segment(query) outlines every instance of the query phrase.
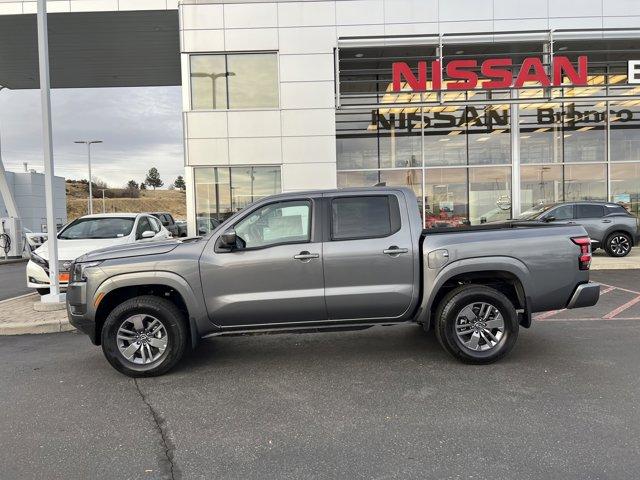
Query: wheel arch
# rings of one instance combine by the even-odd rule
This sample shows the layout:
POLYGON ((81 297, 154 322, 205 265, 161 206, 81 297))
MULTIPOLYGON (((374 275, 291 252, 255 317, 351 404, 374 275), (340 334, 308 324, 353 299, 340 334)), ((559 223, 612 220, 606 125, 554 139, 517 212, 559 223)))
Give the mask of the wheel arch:
POLYGON ((114 307, 130 298, 143 295, 151 295, 167 299, 173 303, 183 312, 192 347, 196 345, 199 338, 198 322, 202 319, 203 315, 198 306, 202 304, 198 299, 186 280, 180 276, 171 272, 156 271, 158 272, 140 272, 118 275, 110 278, 100 285, 93 295, 94 315, 96 325, 94 343, 99 345, 102 327, 108 315, 114 307))
POLYGON ((531 291, 529 283, 529 270, 521 261, 511 257, 483 257, 474 259, 462 260, 450 264, 441 270, 431 285, 425 284, 424 288, 429 291, 424 300, 418 320, 427 329, 431 328, 438 305, 448 292, 462 284, 472 284, 485 285, 500 291, 510 299, 519 312, 519 324, 528 329, 531 324, 530 299, 528 295, 531 291))

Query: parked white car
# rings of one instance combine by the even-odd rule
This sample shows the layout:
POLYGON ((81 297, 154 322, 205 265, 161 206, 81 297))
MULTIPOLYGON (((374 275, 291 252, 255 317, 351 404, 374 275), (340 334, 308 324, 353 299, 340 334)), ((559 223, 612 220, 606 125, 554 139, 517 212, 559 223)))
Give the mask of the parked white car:
MULTIPOLYGON (((148 214, 122 213, 97 214, 80 217, 62 228, 58 235, 59 281, 61 287, 66 287, 69 279, 69 268, 74 259, 91 251, 115 245, 166 239, 171 237, 169 231, 163 227, 158 219, 148 214)), ((49 273, 49 258, 48 241, 31 253, 31 258, 27 264, 26 273, 28 287, 36 289, 41 295, 49 293, 50 280, 49 273)))

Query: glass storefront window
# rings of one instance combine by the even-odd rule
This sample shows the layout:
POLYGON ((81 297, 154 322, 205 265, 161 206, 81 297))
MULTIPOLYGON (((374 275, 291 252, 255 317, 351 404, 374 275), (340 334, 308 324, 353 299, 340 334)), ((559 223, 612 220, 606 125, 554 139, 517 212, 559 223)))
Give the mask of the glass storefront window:
POLYGON ((261 53, 259 54, 222 54, 192 55, 190 59, 192 110, 200 110, 266 108, 277 108, 279 104, 277 55, 273 53, 261 53))
POLYGON ((521 211, 524 212, 536 206, 559 202, 563 200, 563 169, 562 165, 538 165, 534 166, 521 166, 521 211))
POLYGON ((190 59, 191 94, 192 102, 191 108, 194 110, 211 109, 224 109, 228 108, 227 101, 226 64, 224 55, 192 55, 190 59))
POLYGON ((564 104, 563 109, 564 126, 563 131, 564 162, 601 162, 606 161, 605 101, 597 105, 587 104, 564 104))
POLYGON ((467 150, 466 127, 464 123, 465 107, 435 107, 424 109, 424 124, 425 128, 424 137, 425 165, 430 166, 446 166, 467 165, 467 150))
POLYGON ((564 172, 564 201, 591 200, 606 200, 607 194, 606 169, 606 164, 580 165, 574 165, 566 164, 564 172))
POLYGON ((425 228, 454 227, 465 225, 468 219, 467 210, 467 168, 430 168, 425 171, 425 191, 424 195, 425 209, 425 228))
POLYGON ((611 163, 611 191, 609 200, 616 203, 622 204, 628 210, 636 216, 640 216, 640 162, 632 162, 628 163, 611 163))
POLYGON ((338 188, 363 187, 374 186, 380 182, 380 171, 362 171, 360 172, 338 172, 337 179, 337 184, 338 188))
POLYGON ((206 234, 216 227, 234 213, 244 208, 250 203, 266 196, 281 193, 281 180, 280 167, 264 166, 266 167, 202 167, 194 169, 194 174, 198 235, 206 234))
POLYGON ((640 161, 640 108, 637 101, 627 101, 625 102, 612 102, 609 108, 611 161, 640 161))
POLYGON ((229 108, 236 109, 259 108, 277 108, 279 104, 278 87, 278 67, 276 54, 247 54, 227 55, 228 73, 229 108))
POLYGON ((490 167, 488 168, 469 168, 469 218, 472 225, 505 220, 511 218, 511 167, 490 167))
POLYGON ((562 162, 563 156, 562 125, 560 104, 522 104, 520 108, 520 156, 522 164, 533 163, 555 163, 562 162))

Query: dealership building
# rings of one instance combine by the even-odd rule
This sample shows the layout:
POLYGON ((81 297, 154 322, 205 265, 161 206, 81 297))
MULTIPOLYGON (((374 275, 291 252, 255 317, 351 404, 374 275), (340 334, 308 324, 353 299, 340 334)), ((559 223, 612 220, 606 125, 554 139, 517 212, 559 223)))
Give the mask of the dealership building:
MULTIPOLYGON (((57 88, 182 85, 188 223, 191 233, 209 230, 215 223, 262 196, 284 191, 374 185, 407 186, 415 191, 425 226, 477 224, 515 216, 538 205, 567 200, 608 200, 618 202, 638 214, 640 187, 640 74, 640 0, 271 0, 49 0, 48 5, 52 87, 57 88)), ((34 0, 0 0, 0 84, 10 89, 38 88, 34 0)))
POLYGON ((613 200, 637 212, 640 183, 640 83, 627 75, 640 55, 640 2, 617 0, 556 1, 468 0, 363 0, 275 2, 204 2, 197 0, 179 5, 186 166, 190 225, 212 217, 222 219, 259 197, 283 191, 376 185, 407 186, 415 191, 426 226, 475 224, 507 218, 545 203, 567 200, 613 200), (405 67, 394 79, 394 64, 405 67))

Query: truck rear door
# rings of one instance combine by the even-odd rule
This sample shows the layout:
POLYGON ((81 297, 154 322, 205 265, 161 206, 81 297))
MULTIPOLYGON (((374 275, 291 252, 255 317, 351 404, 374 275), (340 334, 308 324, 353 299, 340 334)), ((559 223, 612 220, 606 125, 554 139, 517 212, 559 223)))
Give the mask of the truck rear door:
POLYGON ((411 304, 414 292, 414 268, 417 268, 406 201, 402 193, 385 191, 379 194, 371 193, 364 194, 335 192, 325 194, 325 217, 323 245, 323 262, 327 313, 330 319, 392 318, 402 316, 411 304))

